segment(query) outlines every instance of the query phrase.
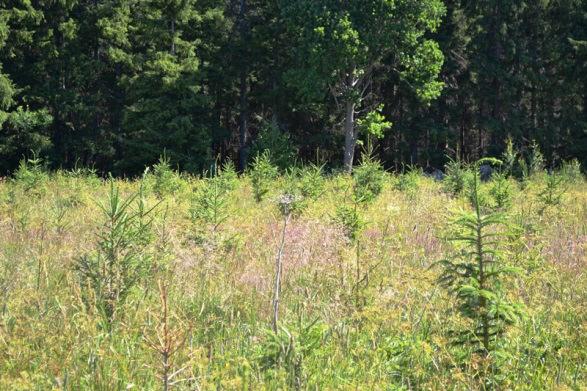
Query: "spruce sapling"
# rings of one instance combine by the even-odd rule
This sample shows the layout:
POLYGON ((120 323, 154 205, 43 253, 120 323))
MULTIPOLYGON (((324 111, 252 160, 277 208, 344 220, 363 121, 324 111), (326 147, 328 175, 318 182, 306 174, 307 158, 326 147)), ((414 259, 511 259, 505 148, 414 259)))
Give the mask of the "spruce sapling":
POLYGON ((472 201, 473 211, 461 211, 454 214, 453 223, 455 234, 449 239, 460 249, 454 255, 437 263, 443 268, 438 282, 448 289, 458 306, 460 314, 469 320, 471 327, 455 333, 455 343, 468 343, 476 347, 484 357, 497 348, 499 339, 503 337, 509 325, 515 323, 521 313, 519 305, 508 300, 505 293, 505 277, 518 273, 518 269, 507 264, 504 259, 507 255, 502 248, 508 237, 506 216, 498 212, 484 212, 479 195, 480 182, 478 171, 480 163, 495 163, 495 159, 481 159, 472 169, 472 178, 467 185, 470 200, 472 201))

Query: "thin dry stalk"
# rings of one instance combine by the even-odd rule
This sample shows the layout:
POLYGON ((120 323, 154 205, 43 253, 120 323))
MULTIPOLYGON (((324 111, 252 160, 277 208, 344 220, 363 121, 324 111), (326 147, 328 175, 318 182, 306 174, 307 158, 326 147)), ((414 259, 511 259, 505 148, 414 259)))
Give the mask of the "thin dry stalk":
POLYGON ((276 271, 275 276, 274 295, 273 302, 273 320, 272 324, 274 332, 277 332, 278 325, 279 309, 280 294, 281 288, 281 283, 283 264, 283 255, 285 243, 285 239, 287 227, 291 214, 286 212, 284 215, 284 221, 279 249, 277 254, 275 267, 276 271))
POLYGON ((168 286, 159 279, 158 284, 161 307, 159 317, 159 325, 157 328, 157 339, 155 340, 145 336, 146 344, 161 356, 161 365, 159 378, 162 382, 163 390, 168 391, 174 385, 183 380, 173 381, 173 378, 187 368, 185 367, 172 372, 173 360, 175 354, 184 344, 189 333, 180 328, 176 330, 172 330, 170 325, 171 321, 169 312, 168 297, 168 286))

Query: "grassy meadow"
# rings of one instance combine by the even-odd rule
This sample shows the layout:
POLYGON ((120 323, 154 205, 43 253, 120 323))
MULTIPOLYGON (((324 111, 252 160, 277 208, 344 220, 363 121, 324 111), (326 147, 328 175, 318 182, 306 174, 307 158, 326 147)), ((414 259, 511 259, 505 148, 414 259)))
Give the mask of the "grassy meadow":
POLYGON ((176 174, 162 163, 136 180, 102 179, 85 170, 48 173, 36 164, 23 164, 14 177, 0 181, 0 390, 459 390, 484 389, 557 390, 586 390, 587 382, 587 183, 579 173, 537 171, 519 180, 504 176, 480 184, 477 204, 489 213, 499 211, 508 233, 495 242, 500 251, 499 263, 517 271, 500 277, 496 284, 504 300, 515 302, 516 315, 504 320, 503 334, 497 335, 490 351, 479 352, 478 345, 454 342, 455 330, 470 330, 470 319, 458 310, 463 298, 440 283, 443 271, 437 262, 461 254, 466 246, 454 240, 455 218, 460 210, 473 211, 468 188, 471 171, 453 172, 441 182, 414 171, 399 176, 361 166, 354 177, 342 174, 325 175, 315 166, 285 175, 258 160, 254 171, 239 177, 228 167, 215 178, 199 178, 176 174), (280 294, 276 310, 276 285, 280 294))

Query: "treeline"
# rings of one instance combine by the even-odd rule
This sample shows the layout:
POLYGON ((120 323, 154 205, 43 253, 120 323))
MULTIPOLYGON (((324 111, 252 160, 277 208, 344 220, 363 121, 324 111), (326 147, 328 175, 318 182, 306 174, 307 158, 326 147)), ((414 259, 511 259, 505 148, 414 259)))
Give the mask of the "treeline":
POLYGON ((54 167, 94 166, 98 171, 134 176, 165 153, 175 167, 194 172, 208 169, 213 161, 231 159, 243 169, 258 151, 269 148, 284 165, 297 160, 323 160, 335 166, 350 168, 360 147, 370 144, 388 168, 400 169, 409 163, 427 168, 442 167, 448 155, 468 160, 502 153, 509 137, 523 151, 537 142, 550 165, 576 157, 587 164, 587 25, 587 2, 578 0, 517 1, 363 0, 340 1, 328 0, 3 0, 0 9, 0 175, 13 171, 24 156, 38 155, 54 167))

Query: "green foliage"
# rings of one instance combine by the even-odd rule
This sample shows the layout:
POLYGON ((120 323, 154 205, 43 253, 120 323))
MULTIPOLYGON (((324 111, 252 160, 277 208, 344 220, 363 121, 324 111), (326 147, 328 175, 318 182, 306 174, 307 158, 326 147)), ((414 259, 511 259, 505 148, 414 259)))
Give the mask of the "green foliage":
POLYGON ((307 205, 308 201, 312 200, 315 201, 324 193, 325 180, 323 172, 323 166, 319 166, 314 164, 309 165, 300 167, 294 167, 286 171, 284 178, 283 193, 295 196, 302 209, 307 205))
POLYGON ((316 200, 324 193, 325 181, 323 169, 324 165, 309 164, 297 170, 300 192, 303 197, 309 199, 316 200))
POLYGON ((279 327, 278 331, 268 330, 265 331, 262 342, 257 349, 256 358, 262 368, 266 371, 277 371, 282 369, 286 372, 287 385, 289 389, 301 390, 305 388, 307 380, 306 370, 307 370, 305 361, 311 357, 314 352, 322 347, 326 340, 328 333, 328 327, 317 320, 311 324, 289 329, 284 326, 279 327))
POLYGON ((154 192, 160 197, 172 194, 181 188, 181 179, 178 173, 171 168, 170 159, 165 153, 159 157, 158 163, 153 166, 153 175, 155 180, 153 187, 154 192))
POLYGON ((384 137, 384 133, 392 127, 392 122, 386 121, 385 117, 382 113, 383 108, 384 110, 384 105, 381 105, 374 110, 370 112, 363 118, 357 120, 357 127, 360 133, 366 136, 368 141, 372 138, 380 139, 384 137))
POLYGON ((283 170, 294 165, 297 154, 288 134, 285 132, 280 130, 278 126, 274 124, 266 124, 261 130, 252 146, 251 151, 253 156, 261 155, 267 152, 271 157, 272 162, 278 167, 283 170))
POLYGON ((52 120, 52 116, 45 110, 31 111, 19 107, 12 111, 6 114, 0 109, 0 144, 0 169, 6 171, 12 170, 14 162, 18 161, 19 157, 28 154, 31 150, 37 153, 47 153, 51 145, 51 141, 47 133, 47 128, 52 120))
POLYGON ((352 240, 357 240, 366 223, 360 212, 358 201, 350 205, 343 203, 336 207, 335 217, 334 219, 344 230, 347 237, 352 240))
POLYGON ((133 289, 147 274, 151 266, 152 259, 145 248, 151 240, 152 213, 154 208, 147 208, 143 195, 142 190, 126 198, 121 197, 119 189, 111 181, 108 202, 104 205, 99 205, 106 220, 98 237, 96 252, 79 257, 75 267, 79 278, 80 287, 85 293, 87 304, 91 306, 95 306, 108 324, 113 322, 119 309, 133 289), (132 207, 136 201, 136 209, 132 207))
POLYGON ((196 230, 197 235, 203 234, 206 230, 210 229, 213 234, 217 232, 222 224, 229 218, 231 211, 229 204, 231 192, 235 190, 238 184, 238 176, 232 161, 228 161, 223 164, 221 169, 217 170, 211 177, 206 177, 199 181, 190 201, 190 215, 192 223, 196 230))
POLYGON ((566 191, 564 180, 566 178, 554 173, 545 175, 544 184, 543 188, 539 191, 538 197, 542 204, 541 212, 543 212, 546 208, 560 205, 561 202, 566 191))
MULTIPOLYGON (((307 97, 323 95, 330 85, 337 84, 341 86, 345 83, 345 73, 354 70, 354 76, 360 77, 388 53, 406 53, 400 60, 405 69, 406 75, 420 75, 414 78, 414 84, 418 81, 423 94, 428 91, 427 86, 433 84, 437 74, 433 74, 431 79, 425 77, 425 69, 436 64, 432 59, 438 60, 438 56, 433 57, 422 48, 431 48, 430 42, 423 39, 424 31, 437 29, 444 11, 443 3, 436 1, 426 1, 395 4, 372 1, 353 1, 348 4, 327 3, 319 5, 309 0, 298 0, 283 3, 283 16, 289 27, 297 38, 296 45, 304 55, 299 56, 302 67, 290 69, 289 80, 307 97), (391 35, 397 39, 388 39, 391 35)), ((354 91, 347 91, 348 99, 357 99, 363 85, 357 84, 354 91)), ((442 56, 436 46, 434 52, 440 54, 440 64, 442 56)))
POLYGON ((513 141, 511 137, 506 140, 506 147, 502 155, 503 167, 504 174, 509 177, 510 176, 515 175, 516 171, 516 167, 518 160, 519 153, 515 149, 513 141))
POLYGON ((196 189, 191 202, 190 215, 194 224, 201 224, 210 225, 212 232, 216 232, 221 224, 229 217, 230 212, 228 208, 228 199, 229 195, 232 190, 232 182, 221 176, 221 174, 211 178, 204 178, 196 189))
POLYGON ((398 176, 397 181, 394 185, 394 188, 397 190, 407 194, 410 198, 416 195, 419 187, 418 183, 419 179, 422 174, 422 170, 414 167, 408 167, 408 170, 398 176))
POLYGON ((197 6, 193 0, 169 3, 155 1, 142 3, 130 14, 133 33, 126 35, 125 50, 128 57, 117 59, 116 64, 129 66, 133 70, 122 81, 128 101, 123 113, 122 123, 125 133, 123 148, 127 158, 120 162, 120 169, 131 172, 152 162, 164 149, 170 153, 174 165, 190 172, 201 172, 212 160, 211 148, 213 124, 211 116, 211 101, 203 90, 201 60, 198 56, 201 45, 196 33, 203 22, 209 16, 200 14, 201 7, 197 6))
POLYGON ((545 166, 545 160, 543 155, 538 144, 534 140, 530 146, 530 150, 529 152, 527 165, 528 169, 528 175, 531 176, 535 175, 540 174, 544 172, 545 166))
POLYGON ((563 177, 566 182, 571 183, 580 183, 584 178, 583 174, 581 171, 581 165, 577 158, 572 160, 563 162, 563 163, 560 169, 560 176, 563 177))
MULTIPOLYGON (((372 76, 387 57, 393 53, 394 69, 399 70, 399 75, 420 99, 427 101, 439 96, 443 84, 437 80, 443 60, 443 55, 436 43, 425 38, 427 32, 436 30, 445 11, 442 1, 432 0, 396 3, 390 2, 355 0, 343 3, 331 2, 317 3, 311 0, 280 1, 281 15, 293 40, 295 63, 285 73, 286 81, 297 93, 301 100, 310 104, 323 101, 325 94, 329 93, 345 107, 345 168, 350 171, 357 139, 357 131, 353 113, 356 106, 361 106, 367 97, 372 76)), ((361 124, 362 130, 373 131, 375 136, 389 126, 375 110, 361 124)), ((389 76, 390 72, 383 72, 380 77, 389 76)))
POLYGON ((443 181, 443 186, 446 192, 454 196, 457 196, 463 193, 465 189, 467 181, 469 181, 472 175, 472 174, 462 162, 458 160, 449 159, 449 160, 445 167, 445 177, 443 181))
POLYGON ((453 298, 461 315, 469 320, 469 328, 454 333, 455 342, 462 344, 467 343, 479 348, 480 352, 485 356, 500 347, 499 340, 505 333, 509 325, 513 324, 519 319, 521 312, 519 304, 510 301, 507 296, 506 276, 520 272, 508 263, 504 249, 508 239, 506 216, 497 212, 483 213, 481 203, 478 196, 480 184, 478 172, 480 162, 474 165, 472 179, 467 185, 473 204, 473 212, 461 211, 455 214, 453 220, 454 233, 450 240, 456 243, 456 251, 453 257, 437 262, 443 269, 438 281, 441 285, 447 288, 449 293, 453 298))
POLYGON ((496 209, 500 210, 504 210, 508 209, 511 204, 512 200, 512 183, 509 181, 507 173, 509 171, 505 170, 507 171, 494 174, 490 186, 491 186, 489 192, 494 202, 496 209))
POLYGON ((277 204, 281 214, 284 216, 292 215, 297 216, 301 214, 308 206, 309 199, 302 194, 302 184, 298 175, 299 174, 297 169, 292 169, 287 171, 283 178, 283 182, 281 194, 277 200, 277 204))
POLYGON ((256 156, 249 172, 249 178, 250 176, 256 202, 261 202, 270 190, 278 174, 278 169, 272 162, 269 152, 266 151, 261 154, 256 156))
POLYGON ((25 191, 35 191, 37 192, 41 190, 44 182, 48 179, 48 174, 42 159, 37 157, 34 157, 29 159, 23 159, 20 161, 18 169, 14 172, 14 180, 18 183, 22 185, 25 191))
POLYGON ((228 190, 231 191, 235 190, 238 185, 238 175, 234 164, 232 160, 227 160, 221 166, 220 170, 217 170, 216 175, 222 183, 222 186, 228 190))
MULTIPOLYGON (((587 55, 580 2, 503 3, 498 9, 489 2, 471 4, 436 0, 319 2, 308 0, 240 3, 189 0, 172 2, 117 0, 87 5, 87 1, 71 0, 54 3, 8 1, 0 19, 0 175, 11 173, 31 149, 48 158, 53 168, 70 169, 76 164, 95 167, 101 175, 110 172, 126 177, 137 177, 166 149, 170 154, 172 167, 200 175, 219 153, 223 159, 247 156, 255 135, 261 135, 257 143, 268 144, 276 164, 285 169, 294 159, 307 160, 318 147, 331 165, 343 142, 336 131, 345 117, 345 149, 353 150, 366 131, 380 137, 387 125, 379 104, 400 103, 401 117, 387 107, 384 115, 394 117, 394 134, 379 156, 386 167, 409 163, 438 168, 444 161, 444 145, 455 147, 464 160, 486 155, 499 156, 513 146, 524 152, 524 160, 533 139, 540 145, 542 157, 550 166, 561 159, 579 159, 582 165, 587 155, 583 93, 587 75, 581 64, 587 55), (266 124, 263 118, 270 118, 282 131, 266 124), (439 95, 444 82, 450 86, 439 95)), ((505 171, 521 172, 504 156, 505 171)), ((528 168, 529 176, 540 164, 528 168)))
POLYGON ((354 183, 353 190, 355 200, 360 203, 370 203, 376 199, 381 192, 383 188, 385 176, 381 163, 369 154, 364 153, 361 160, 361 164, 353 170, 353 179, 354 183))

